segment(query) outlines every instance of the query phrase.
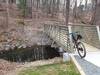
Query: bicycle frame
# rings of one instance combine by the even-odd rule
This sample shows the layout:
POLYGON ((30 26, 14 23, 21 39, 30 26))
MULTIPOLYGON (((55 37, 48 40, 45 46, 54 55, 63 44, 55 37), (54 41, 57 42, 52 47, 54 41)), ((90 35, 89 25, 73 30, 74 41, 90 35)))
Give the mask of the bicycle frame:
POLYGON ((78 45, 79 39, 76 38, 78 36, 77 33, 79 32, 74 32, 76 33, 72 33, 68 34, 71 35, 73 44, 74 44, 74 47, 78 48, 78 45), (75 36, 76 36, 76 37, 75 37, 75 36))
POLYGON ((73 47, 75 50, 76 52, 76 49, 78 53, 81 58, 84 58, 86 55, 86 50, 84 44, 80 41, 82 38, 82 37, 79 33, 78 35, 76 31, 75 33, 71 33, 68 35, 71 35, 72 39, 72 43, 74 44, 73 47))

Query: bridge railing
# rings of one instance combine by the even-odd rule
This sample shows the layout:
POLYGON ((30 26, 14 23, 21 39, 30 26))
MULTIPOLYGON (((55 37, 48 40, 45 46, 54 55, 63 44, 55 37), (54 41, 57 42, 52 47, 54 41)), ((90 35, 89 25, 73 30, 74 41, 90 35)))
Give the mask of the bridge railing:
POLYGON ((66 34, 70 33, 68 31, 68 27, 66 26, 59 26, 55 24, 55 25, 48 24, 44 24, 44 31, 47 35, 48 36, 54 40, 52 41, 54 41, 59 45, 57 46, 61 46, 64 50, 66 50, 70 51, 71 49, 70 50, 71 46, 70 48, 70 43, 68 39, 68 35, 66 34))
MULTIPOLYGON (((93 46, 97 48, 100 48, 100 41, 99 37, 100 33, 99 33, 98 32, 97 28, 98 26, 94 25, 90 26, 92 25, 89 25, 85 26, 87 25, 83 26, 85 25, 80 26, 78 25, 74 25, 76 26, 72 26, 72 32, 74 32, 79 31, 82 36, 83 36, 83 40, 84 42, 93 46)), ((99 27, 100 27, 100 26, 99 26, 99 27)), ((100 30, 99 31, 100 32, 100 30)))
MULTIPOLYGON (((44 24, 44 32, 55 41, 58 45, 63 47, 63 49, 71 51, 74 51, 69 49, 71 49, 71 48, 70 44, 72 44, 68 42, 70 42, 68 38, 68 35, 67 35, 69 32, 69 27, 67 26, 56 24, 44 24)), ((100 43, 98 35, 97 26, 95 25, 76 25, 78 24, 75 25, 69 24, 71 27, 71 31, 74 32, 78 31, 83 37, 83 40, 82 41, 91 45, 95 47, 100 48, 100 43)))

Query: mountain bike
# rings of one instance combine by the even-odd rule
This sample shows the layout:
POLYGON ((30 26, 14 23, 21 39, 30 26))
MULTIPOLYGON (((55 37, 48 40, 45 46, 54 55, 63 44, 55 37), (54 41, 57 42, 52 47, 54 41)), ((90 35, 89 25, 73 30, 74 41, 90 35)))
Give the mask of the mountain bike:
POLYGON ((80 32, 72 32, 74 33, 69 33, 69 37, 71 35, 73 46, 74 49, 77 50, 78 53, 81 58, 84 58, 86 55, 86 49, 84 45, 81 41, 82 37, 83 38, 79 33, 80 32))

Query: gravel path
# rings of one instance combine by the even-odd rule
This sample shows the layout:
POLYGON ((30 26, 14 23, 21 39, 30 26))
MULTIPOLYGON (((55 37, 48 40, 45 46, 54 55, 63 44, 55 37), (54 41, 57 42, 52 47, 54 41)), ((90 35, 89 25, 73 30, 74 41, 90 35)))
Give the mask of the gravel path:
POLYGON ((75 55, 76 60, 82 68, 86 74, 87 75, 100 75, 100 67, 98 67, 95 65, 85 60, 80 58, 79 56, 75 55))

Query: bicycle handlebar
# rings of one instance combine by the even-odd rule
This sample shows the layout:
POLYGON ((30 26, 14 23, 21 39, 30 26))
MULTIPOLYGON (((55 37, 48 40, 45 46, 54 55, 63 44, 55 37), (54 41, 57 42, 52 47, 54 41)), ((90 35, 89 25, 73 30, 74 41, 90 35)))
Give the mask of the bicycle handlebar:
POLYGON ((73 32, 68 34, 68 35, 72 35, 80 32, 78 32, 77 30, 77 32, 73 32))

